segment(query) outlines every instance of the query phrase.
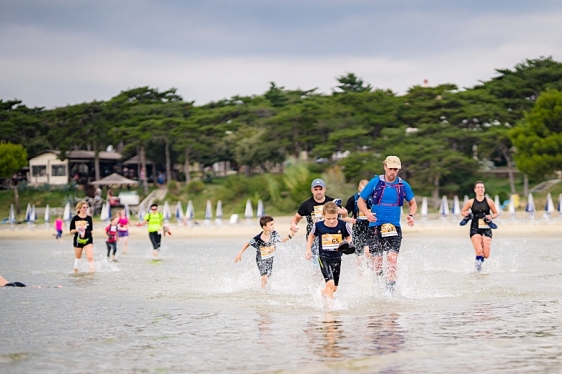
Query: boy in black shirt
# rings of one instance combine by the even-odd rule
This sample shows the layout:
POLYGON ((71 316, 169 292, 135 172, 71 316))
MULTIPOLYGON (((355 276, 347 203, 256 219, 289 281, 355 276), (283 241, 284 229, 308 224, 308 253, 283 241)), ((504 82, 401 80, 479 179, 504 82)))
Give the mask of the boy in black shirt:
POLYGON ((338 207, 333 201, 325 203, 322 211, 324 220, 316 223, 313 227, 310 233, 307 241, 306 256, 307 261, 312 258, 312 246, 317 236, 319 238, 318 243, 319 253, 318 262, 323 275, 326 282, 326 286, 322 293, 326 297, 330 299, 334 299, 334 293, 337 289, 340 273, 342 252, 338 252, 338 248, 344 239, 350 243, 352 239, 351 234, 351 230, 348 224, 342 220, 338 218, 338 207))
MULTIPOLYGON (((268 280, 272 273, 273 260, 276 249, 276 243, 289 241, 293 236, 290 234, 283 238, 275 231, 273 218, 269 216, 262 216, 260 219, 260 225, 263 231, 257 235, 244 245, 237 255, 234 261, 235 263, 240 261, 243 253, 250 245, 256 249, 256 261, 261 277, 261 287, 266 288, 268 280)), ((291 230, 294 236, 295 231, 291 230)))

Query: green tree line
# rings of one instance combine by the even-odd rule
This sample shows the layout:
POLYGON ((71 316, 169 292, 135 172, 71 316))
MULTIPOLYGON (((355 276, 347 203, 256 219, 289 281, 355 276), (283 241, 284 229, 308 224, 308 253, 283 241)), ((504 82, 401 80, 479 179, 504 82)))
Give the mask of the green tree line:
MULTIPOLYGON (((469 88, 460 88, 454 84, 443 84, 431 87, 413 86, 403 96, 386 89, 374 88, 352 73, 339 76, 331 94, 320 94, 315 88, 291 90, 272 82, 263 95, 240 96, 200 105, 182 98, 174 88, 163 91, 149 87, 140 87, 124 91, 106 101, 96 101, 52 109, 30 108, 19 100, 0 100, 0 142, 24 145, 29 157, 48 148, 64 152, 75 148, 102 151, 109 145, 119 148, 126 157, 138 154, 142 160, 148 158, 163 166, 170 181, 173 164, 183 164, 185 171, 195 162, 203 168, 224 160, 246 168, 247 173, 257 169, 267 172, 289 158, 298 159, 304 151, 313 159, 327 160, 325 167, 339 168, 346 182, 355 182, 381 172, 381 164, 386 155, 395 154, 402 159, 403 175, 422 193, 433 196, 470 191, 483 161, 490 160, 498 166, 517 167, 521 172, 534 178, 545 178, 562 169, 562 64, 549 57, 524 60, 512 69, 497 69, 494 77, 469 88), (333 154, 346 154, 343 158, 333 159, 333 154)), ((99 165, 94 174, 100 178, 99 165)), ((511 192, 515 190, 512 175, 511 192)), ((184 177, 189 182, 189 172, 184 177)))

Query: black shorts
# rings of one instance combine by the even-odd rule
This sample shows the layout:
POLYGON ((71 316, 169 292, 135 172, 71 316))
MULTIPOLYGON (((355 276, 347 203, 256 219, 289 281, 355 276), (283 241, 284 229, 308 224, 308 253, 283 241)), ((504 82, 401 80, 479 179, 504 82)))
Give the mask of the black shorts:
POLYGON ((273 261, 274 257, 272 257, 265 259, 261 259, 261 257, 256 257, 256 263, 259 270, 261 276, 268 275, 266 276, 271 277, 272 271, 273 261))
POLYGON ((341 262, 341 258, 327 258, 319 255, 318 259, 319 265, 325 280, 327 282, 332 279, 337 287, 338 286, 340 274, 341 262))
POLYGON ((355 255, 364 255, 364 246, 368 246, 369 226, 369 222, 366 220, 357 220, 357 223, 353 225, 352 230, 352 236, 353 242, 356 248, 355 255))
POLYGON ((381 236, 380 227, 378 226, 372 226, 369 231, 368 240, 369 252, 374 255, 378 256, 382 256, 383 252, 389 251, 392 252, 399 253, 401 245, 402 236, 402 232, 401 227, 396 226, 397 236, 383 237, 381 236))
POLYGON ((477 227, 473 227, 471 226, 469 235, 471 237, 475 235, 479 235, 484 236, 491 238, 492 238, 492 229, 488 228, 489 229, 480 229, 477 227))
POLYGON ((93 239, 92 237, 86 238, 83 239, 77 236, 74 239, 74 247, 77 248, 83 248, 88 245, 91 244, 93 244, 93 239))

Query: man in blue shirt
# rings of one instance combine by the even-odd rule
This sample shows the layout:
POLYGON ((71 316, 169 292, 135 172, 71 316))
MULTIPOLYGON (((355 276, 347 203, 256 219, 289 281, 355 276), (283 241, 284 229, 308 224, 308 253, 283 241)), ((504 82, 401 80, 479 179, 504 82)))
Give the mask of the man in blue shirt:
POLYGON ((388 156, 383 163, 385 174, 374 177, 363 189, 357 202, 358 208, 366 217, 372 230, 369 230, 368 239, 369 252, 373 257, 374 267, 377 274, 382 276, 382 260, 383 252, 387 252, 387 289, 393 293, 395 287, 397 260, 402 238, 402 231, 400 225, 401 208, 405 200, 409 206, 409 213, 407 217, 407 225, 413 226, 417 207, 413 191, 407 182, 398 177, 401 166, 401 160, 396 156, 388 156), (367 207, 367 201, 371 203, 371 211, 367 207))

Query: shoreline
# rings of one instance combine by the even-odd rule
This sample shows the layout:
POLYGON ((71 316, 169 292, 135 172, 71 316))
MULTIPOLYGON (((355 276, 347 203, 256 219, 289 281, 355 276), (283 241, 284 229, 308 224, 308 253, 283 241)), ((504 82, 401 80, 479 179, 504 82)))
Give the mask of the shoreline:
MULTIPOLYGON (((186 226, 171 222, 169 225, 172 235, 166 237, 166 240, 172 239, 231 238, 237 239, 241 238, 250 239, 261 231, 257 217, 247 221, 243 218, 238 224, 229 224, 227 220, 220 224, 213 222, 207 224, 202 221, 186 226)), ((508 218, 494 220, 499 228, 493 231, 494 236, 503 236, 526 237, 532 235, 562 236, 562 217, 555 216, 549 219, 512 219, 508 218)), ((415 227, 402 226, 404 237, 413 236, 427 237, 434 236, 468 236, 468 226, 460 227, 457 222, 450 218, 442 220, 417 220, 415 227)), ((48 226, 40 223, 33 226, 25 224, 14 225, 12 229, 6 224, 0 225, 0 239, 31 239, 36 240, 53 239, 55 232, 52 224, 48 226)), ((288 233, 292 216, 275 218, 275 229, 283 236, 288 233)), ((100 221, 94 221, 94 240, 104 240, 104 229, 107 224, 100 221)), ((136 220, 129 230, 130 236, 135 238, 147 236, 147 227, 136 227, 136 220)), ((306 229, 306 222, 301 220, 295 239, 304 241, 306 229)), ((70 238, 67 227, 62 238, 70 238)))

